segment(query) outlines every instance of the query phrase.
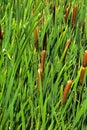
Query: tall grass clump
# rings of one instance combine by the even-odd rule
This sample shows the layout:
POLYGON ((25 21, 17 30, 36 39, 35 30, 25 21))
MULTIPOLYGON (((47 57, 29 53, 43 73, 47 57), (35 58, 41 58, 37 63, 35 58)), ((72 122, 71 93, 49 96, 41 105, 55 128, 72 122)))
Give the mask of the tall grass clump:
POLYGON ((87 128, 86 122, 87 122, 87 65, 87 27, 86 23, 87 19, 87 0, 78 0, 80 1, 70 0, 66 1, 62 0, 1 0, 0 3, 0 130, 81 130, 86 130, 87 128))

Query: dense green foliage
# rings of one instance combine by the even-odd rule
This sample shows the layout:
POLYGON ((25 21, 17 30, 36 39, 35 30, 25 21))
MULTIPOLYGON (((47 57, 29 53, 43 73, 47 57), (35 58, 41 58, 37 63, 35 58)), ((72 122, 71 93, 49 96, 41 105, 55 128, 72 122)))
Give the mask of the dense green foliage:
POLYGON ((0 0, 0 23, 1 27, 4 32, 4 36, 2 41, 0 44, 0 130, 46 130, 86 130, 87 128, 86 124, 87 120, 87 80, 87 69, 82 86, 79 82, 80 75, 81 71, 81 67, 83 62, 83 56, 84 52, 87 48, 87 27, 86 22, 83 37, 82 34, 82 26, 83 20, 87 21, 87 0, 80 0, 75 2, 75 0, 60 0, 60 4, 58 6, 58 0, 53 0, 51 7, 52 6, 56 5, 55 20, 54 19, 52 11, 50 9, 50 2, 47 2, 45 6, 43 0, 0 0), (42 49, 43 49, 43 41, 45 33, 47 34, 46 56, 45 60, 44 71, 44 78, 40 85, 40 91, 38 91, 37 86, 37 78, 42 49), (67 100, 65 104, 61 105, 63 90, 66 84, 69 79, 73 79, 73 83, 69 92, 67 100), (38 24, 39 28, 38 40, 39 48, 38 52, 36 52, 34 42, 35 44, 34 34, 35 28, 38 24), (72 27, 72 18, 73 6, 75 3, 77 6, 77 11, 75 27, 72 27), (71 39, 71 43, 69 47, 64 61, 62 61, 65 52, 64 47, 67 39, 71 39), (68 22, 65 22, 64 17, 65 11, 67 6, 71 7, 70 8, 70 12, 68 18, 68 22), (43 14, 44 9, 46 22, 41 25, 40 20, 43 14), (34 14, 31 12, 34 7, 34 14))

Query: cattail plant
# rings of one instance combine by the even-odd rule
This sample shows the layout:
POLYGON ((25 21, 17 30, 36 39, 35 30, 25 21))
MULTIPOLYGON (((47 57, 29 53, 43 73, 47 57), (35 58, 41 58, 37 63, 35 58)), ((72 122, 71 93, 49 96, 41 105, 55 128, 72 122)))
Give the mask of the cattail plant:
POLYGON ((64 104, 66 101, 70 87, 71 87, 73 81, 72 80, 68 80, 66 86, 65 86, 62 98, 62 102, 60 103, 64 104))
POLYGON ((73 8, 72 19, 72 27, 74 27, 76 22, 76 18, 77 8, 76 3, 73 8))
POLYGON ((87 65, 87 50, 85 50, 83 60, 83 67, 86 67, 87 65))
POLYGON ((34 34, 35 44, 35 48, 37 52, 38 50, 38 30, 39 32, 38 26, 36 26, 34 34))
POLYGON ((62 61, 64 61, 66 56, 67 50, 68 49, 71 42, 70 38, 69 40, 68 38, 65 45, 65 49, 64 50, 65 52, 63 56, 62 61))
POLYGON ((38 85, 38 89, 40 92, 40 83, 42 76, 42 69, 40 67, 38 70, 38 82, 37 87, 38 85))
POLYGON ((65 45, 65 48, 68 48, 71 42, 70 38, 69 40, 68 38, 65 45))
POLYGON ((65 22, 67 22, 68 16, 70 11, 70 7, 67 7, 66 10, 66 12, 64 16, 65 22))
POLYGON ((86 69, 86 67, 82 67, 81 73, 80 76, 80 84, 84 83, 83 82, 86 69))
POLYGON ((40 90, 40 81, 42 80, 43 82, 43 75, 44 65, 46 53, 46 50, 43 50, 42 53, 41 59, 40 68, 38 70, 38 90, 40 90))
POLYGON ((43 73, 45 59, 46 54, 46 50, 43 50, 42 53, 40 66, 40 70, 41 68, 43 73))

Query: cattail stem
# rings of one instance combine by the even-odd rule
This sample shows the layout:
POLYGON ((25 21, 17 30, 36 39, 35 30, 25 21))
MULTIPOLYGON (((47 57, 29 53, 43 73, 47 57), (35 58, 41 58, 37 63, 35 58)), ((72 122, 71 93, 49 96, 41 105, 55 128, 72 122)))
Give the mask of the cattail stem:
POLYGON ((85 50, 83 60, 83 67, 86 67, 87 65, 87 50, 85 50))
POLYGON ((67 21, 70 9, 70 7, 67 7, 66 10, 66 12, 64 16, 65 20, 66 23, 67 21))
POLYGON ((70 87, 71 87, 73 81, 72 80, 68 80, 68 81, 64 89, 62 100, 62 103, 63 105, 66 101, 70 87))
POLYGON ((42 77, 42 69, 38 69, 38 83, 37 87, 38 85, 38 89, 40 92, 40 85, 42 77))
POLYGON ((84 83, 83 82, 86 69, 86 67, 82 67, 81 73, 80 76, 80 84, 84 83))
POLYGON ((72 27, 76 26, 75 25, 76 19, 77 8, 76 3, 73 8, 72 21, 72 27))

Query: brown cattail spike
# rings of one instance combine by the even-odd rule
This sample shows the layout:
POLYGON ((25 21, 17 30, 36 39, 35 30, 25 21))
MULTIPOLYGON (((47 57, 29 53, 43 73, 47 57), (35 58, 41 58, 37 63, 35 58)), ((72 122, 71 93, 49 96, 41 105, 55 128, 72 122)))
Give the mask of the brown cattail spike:
POLYGON ((86 69, 86 67, 82 67, 82 68, 80 76, 80 82, 82 85, 83 82, 86 69))
POLYGON ((68 80, 68 81, 64 89, 62 100, 62 104, 64 104, 66 101, 68 94, 70 88, 72 84, 72 80, 68 80))
POLYGON ((35 42, 35 48, 37 52, 38 50, 38 30, 39 32, 38 26, 36 26, 34 34, 35 42))
POLYGON ((87 50, 85 50, 84 54, 83 63, 83 67, 86 67, 87 65, 87 50))
POLYGON ((44 49, 42 52, 41 60, 40 67, 38 70, 38 90, 40 90, 40 81, 43 81, 43 74, 44 64, 46 52, 44 49))
POLYGON ((69 39, 66 41, 65 48, 68 48, 71 42, 71 40, 69 39))
POLYGON ((67 7, 66 10, 66 12, 64 16, 65 20, 66 23, 67 21, 70 9, 70 7, 67 7))
POLYGON ((76 3, 73 8, 72 21, 72 27, 76 26, 75 25, 76 19, 77 8, 76 3))
POLYGON ((46 50, 43 50, 42 53, 41 59, 40 70, 41 68, 43 72, 44 66, 45 58, 46 54, 46 50))

